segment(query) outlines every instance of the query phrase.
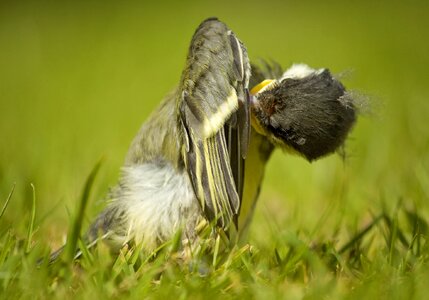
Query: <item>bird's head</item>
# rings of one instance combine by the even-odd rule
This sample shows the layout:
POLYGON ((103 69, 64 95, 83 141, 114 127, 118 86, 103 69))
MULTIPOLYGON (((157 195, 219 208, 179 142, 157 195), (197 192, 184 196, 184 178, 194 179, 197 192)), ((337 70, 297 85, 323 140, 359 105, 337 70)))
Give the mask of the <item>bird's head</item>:
POLYGON ((292 149, 311 161, 333 152, 342 145, 354 123, 356 119, 356 112, 351 95, 347 93, 343 85, 333 77, 328 69, 314 69, 302 64, 291 66, 280 79, 265 80, 251 89, 252 98, 252 125, 259 133, 266 136, 273 144, 285 149, 292 149))

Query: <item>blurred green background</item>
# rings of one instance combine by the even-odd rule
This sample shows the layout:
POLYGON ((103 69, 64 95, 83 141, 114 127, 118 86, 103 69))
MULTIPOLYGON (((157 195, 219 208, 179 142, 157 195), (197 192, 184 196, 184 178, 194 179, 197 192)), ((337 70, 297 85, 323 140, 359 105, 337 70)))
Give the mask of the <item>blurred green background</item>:
POLYGON ((38 239, 57 245, 67 231, 69 211, 74 209, 87 175, 101 156, 105 159, 88 212, 88 220, 104 206, 102 198, 116 181, 126 150, 141 124, 160 101, 178 82, 190 39, 196 27, 206 17, 217 16, 229 26, 246 45, 251 59, 263 58, 276 60, 286 67, 295 62, 304 62, 313 67, 328 67, 334 74, 352 70, 344 82, 348 88, 370 96, 372 114, 360 118, 347 144, 347 158, 344 162, 338 154, 311 164, 277 151, 269 164, 253 229, 252 239, 264 242, 264 234, 274 227, 329 235, 329 227, 341 224, 360 226, 371 213, 377 213, 384 206, 391 207, 401 198, 406 205, 415 205, 427 217, 429 190, 429 79, 429 11, 427 2, 365 1, 303 1, 236 2, 220 1, 133 2, 123 1, 1 1, 0 8, 0 199, 2 204, 15 182, 16 190, 1 226, 25 227, 32 203, 30 182, 36 184, 38 239))

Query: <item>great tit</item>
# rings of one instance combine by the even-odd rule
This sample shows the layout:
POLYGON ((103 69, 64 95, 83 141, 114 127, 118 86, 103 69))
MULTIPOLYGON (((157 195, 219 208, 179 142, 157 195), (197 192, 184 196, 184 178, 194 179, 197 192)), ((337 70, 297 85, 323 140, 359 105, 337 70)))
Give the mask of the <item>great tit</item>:
POLYGON ((88 243, 96 241, 101 237, 116 249, 130 242, 141 243, 144 249, 150 251, 171 238, 180 230, 189 241, 197 239, 200 223, 205 223, 228 234, 233 231, 242 237, 249 226, 257 200, 267 161, 276 147, 292 150, 311 161, 335 151, 344 141, 356 118, 355 108, 352 100, 341 83, 333 77, 327 69, 316 70, 302 64, 293 66, 285 72, 275 63, 260 67, 250 64, 245 46, 227 26, 216 18, 209 18, 200 24, 192 38, 184 70, 177 88, 167 96, 146 121, 133 141, 126 157, 119 182, 109 195, 107 207, 92 224, 85 238, 88 243))

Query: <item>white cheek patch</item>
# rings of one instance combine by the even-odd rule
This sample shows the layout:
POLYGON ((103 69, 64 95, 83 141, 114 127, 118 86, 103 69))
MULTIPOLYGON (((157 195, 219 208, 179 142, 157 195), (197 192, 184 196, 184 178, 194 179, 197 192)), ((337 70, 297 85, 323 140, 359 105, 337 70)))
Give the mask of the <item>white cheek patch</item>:
POLYGON ((291 79, 301 79, 313 74, 317 75, 323 72, 325 70, 323 69, 314 69, 305 64, 301 63, 299 64, 294 64, 288 69, 284 72, 280 80, 280 81, 284 79, 290 78, 291 79))

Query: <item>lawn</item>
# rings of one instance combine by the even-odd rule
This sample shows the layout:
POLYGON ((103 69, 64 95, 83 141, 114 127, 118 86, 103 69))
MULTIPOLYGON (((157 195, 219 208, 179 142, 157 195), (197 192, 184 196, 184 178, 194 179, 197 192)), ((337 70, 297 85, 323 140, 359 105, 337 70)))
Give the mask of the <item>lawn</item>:
MULTIPOLYGON (((428 4, 424 1, 412 1, 407 4, 396 1, 283 1, 259 2, 201 1, 166 2, 64 1, 41 1, 1 1, 0 7, 0 299, 19 299, 185 298, 340 299, 425 299, 429 282, 428 253, 429 217, 429 74, 428 4), (317 68, 327 67, 335 74, 342 74, 342 82, 365 103, 358 121, 347 142, 345 156, 336 154, 312 163, 277 150, 270 160, 248 243, 224 252, 200 254, 194 263, 184 263, 177 257, 175 240, 166 244, 156 254, 124 248, 119 255, 111 255, 104 245, 85 253, 78 263, 66 256, 55 265, 37 264, 39 259, 64 243, 67 235, 77 238, 80 226, 83 231, 102 208, 109 188, 115 185, 127 149, 138 128, 165 95, 178 83, 191 36, 199 22, 209 16, 216 16, 229 25, 247 47, 251 60, 274 59, 286 67, 298 61, 317 68), (78 214, 81 205, 87 206, 84 214, 78 214)), ((69 239, 69 250, 80 245, 80 239, 69 239)))

